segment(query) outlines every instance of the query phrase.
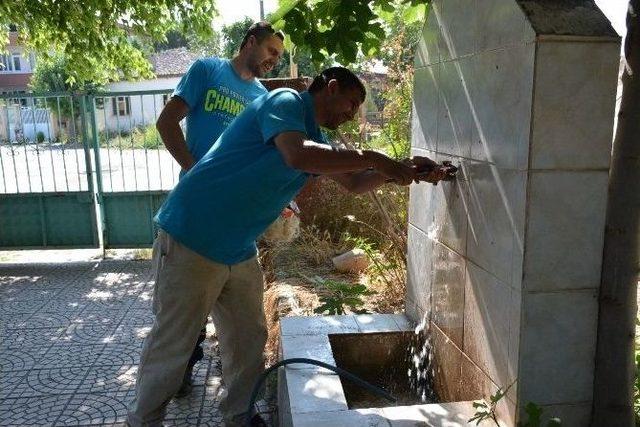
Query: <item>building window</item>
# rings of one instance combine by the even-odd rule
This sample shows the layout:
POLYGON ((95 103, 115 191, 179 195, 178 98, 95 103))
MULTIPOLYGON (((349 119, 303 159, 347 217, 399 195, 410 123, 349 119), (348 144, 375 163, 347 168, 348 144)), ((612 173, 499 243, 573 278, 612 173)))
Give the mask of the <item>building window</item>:
POLYGON ((3 55, 0 55, 0 71, 10 71, 11 69, 11 62, 9 59, 9 55, 5 54, 1 54, 3 55))
POLYGON ((0 55, 0 71, 19 71, 22 69, 21 65, 20 54, 16 53, 12 54, 4 54, 0 55))
POLYGON ((13 67, 14 71, 19 71, 21 70, 21 66, 20 55, 18 54, 13 54, 13 67))
POLYGON ((128 116, 130 113, 130 102, 129 97, 117 97, 112 99, 112 111, 114 116, 128 116))

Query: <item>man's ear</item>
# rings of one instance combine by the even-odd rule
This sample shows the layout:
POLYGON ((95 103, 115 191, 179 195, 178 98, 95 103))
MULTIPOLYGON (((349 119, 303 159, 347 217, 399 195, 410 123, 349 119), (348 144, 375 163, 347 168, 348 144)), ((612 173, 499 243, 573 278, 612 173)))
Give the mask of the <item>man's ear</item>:
POLYGON ((327 84, 328 93, 332 95, 334 95, 338 93, 339 89, 339 85, 337 80, 335 79, 330 79, 327 84))
POLYGON ((253 47, 257 42, 257 40, 255 36, 254 35, 250 35, 245 45, 247 47, 253 47))

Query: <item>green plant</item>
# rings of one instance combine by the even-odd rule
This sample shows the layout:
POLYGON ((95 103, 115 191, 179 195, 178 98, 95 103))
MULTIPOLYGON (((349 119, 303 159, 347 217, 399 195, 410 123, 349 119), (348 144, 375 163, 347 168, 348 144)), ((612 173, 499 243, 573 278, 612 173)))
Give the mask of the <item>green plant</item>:
POLYGON ((164 147, 155 125, 150 125, 143 127, 138 127, 134 128, 130 131, 125 130, 118 132, 101 131, 99 135, 100 146, 104 148, 137 149, 156 149, 164 147))
POLYGON ((38 131, 36 134, 36 139, 37 143, 43 143, 45 139, 45 135, 42 131, 38 131))
POLYGON ((312 279, 306 279, 324 288, 330 294, 320 296, 319 298, 322 304, 313 311, 316 313, 321 314, 326 312, 330 315, 345 314, 345 308, 348 307, 351 311, 359 314, 366 313, 366 311, 360 308, 364 303, 361 297, 375 294, 375 292, 367 289, 366 285, 360 284, 355 284, 316 277, 312 279))
MULTIPOLYGON (((476 410, 474 416, 468 420, 469 423, 474 422, 478 425, 483 421, 488 420, 493 421, 496 426, 500 427, 496 413, 496 409, 498 404, 506 395, 508 391, 513 385, 515 382, 511 384, 503 391, 500 387, 494 394, 489 397, 489 401, 482 399, 473 402, 473 406, 476 410)), ((526 420, 518 422, 518 427, 542 427, 542 415, 544 411, 541 407, 529 401, 525 407, 525 412, 527 416, 526 420)), ((561 427, 561 420, 558 418, 552 418, 547 421, 546 427, 561 427)))
POLYGON ((503 391, 500 387, 496 392, 496 393, 490 396, 488 402, 484 399, 474 401, 472 404, 476 411, 473 417, 468 420, 469 423, 475 421, 477 425, 486 420, 492 420, 498 427, 499 425, 496 413, 497 404, 506 394, 513 383, 503 391))

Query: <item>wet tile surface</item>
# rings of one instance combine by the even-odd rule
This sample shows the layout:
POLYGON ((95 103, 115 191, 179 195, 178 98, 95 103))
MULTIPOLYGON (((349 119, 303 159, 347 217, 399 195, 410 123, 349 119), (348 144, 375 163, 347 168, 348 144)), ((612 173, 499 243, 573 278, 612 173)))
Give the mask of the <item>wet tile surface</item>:
MULTIPOLYGON (((126 417, 126 408, 134 393, 135 381, 143 340, 152 325, 151 298, 153 286, 150 261, 106 260, 81 263, 51 264, 0 264, 0 425, 122 425, 126 417)), ((173 400, 168 407, 165 425, 186 426, 222 426, 222 420, 218 408, 217 396, 221 389, 220 363, 215 340, 209 336, 205 342, 205 358, 197 365, 194 375, 194 389, 189 397, 173 400)))

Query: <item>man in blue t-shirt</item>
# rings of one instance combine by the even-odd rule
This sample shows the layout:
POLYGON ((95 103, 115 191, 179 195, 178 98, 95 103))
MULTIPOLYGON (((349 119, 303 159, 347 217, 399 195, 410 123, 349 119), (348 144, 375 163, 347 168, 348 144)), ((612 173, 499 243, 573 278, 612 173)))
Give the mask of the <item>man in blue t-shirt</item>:
POLYGON ((257 79, 272 70, 283 54, 283 33, 274 31, 268 22, 258 22, 251 26, 244 37, 237 55, 231 60, 216 57, 197 59, 178 83, 172 97, 163 109, 157 121, 157 128, 164 143, 168 150, 181 167, 183 172, 188 171, 209 149, 235 117, 241 113, 247 104, 268 91, 257 79), (179 123, 186 117, 186 140, 179 123))
POLYGON ((423 178, 418 173, 419 167, 433 162, 426 158, 417 158, 401 163, 375 151, 337 149, 328 145, 322 136, 319 126, 335 130, 340 124, 353 119, 365 97, 365 89, 357 77, 344 67, 331 67, 315 78, 308 91, 300 94, 290 89, 279 89, 256 99, 236 118, 199 162, 184 176, 162 206, 155 218, 160 230, 154 246, 154 257, 157 261, 157 276, 154 295, 155 321, 145 343, 141 357, 135 398, 130 407, 128 422, 133 425, 160 425, 166 404, 177 389, 203 321, 211 311, 218 335, 223 377, 227 393, 219 404, 226 426, 243 425, 252 388, 257 378, 264 368, 263 352, 267 334, 263 305, 263 279, 256 255, 256 239, 275 219, 311 176, 324 175, 356 193, 369 191, 389 181, 405 186, 420 179, 436 182, 444 177, 436 171, 423 178))
MULTIPOLYGON (((275 31, 268 22, 257 22, 250 27, 244 37, 237 55, 231 60, 215 57, 199 59, 193 63, 188 71, 179 82, 170 100, 161 112, 157 122, 157 127, 164 144, 182 168, 180 176, 184 175, 209 149, 235 117, 253 100, 268 91, 256 78, 263 77, 276 65, 283 52, 283 34, 275 31), (179 124, 186 116, 186 141, 179 124)), ((203 358, 202 343, 206 336, 206 328, 203 327, 184 375, 182 385, 175 397, 186 396, 191 390, 193 369, 196 363, 203 358)))

